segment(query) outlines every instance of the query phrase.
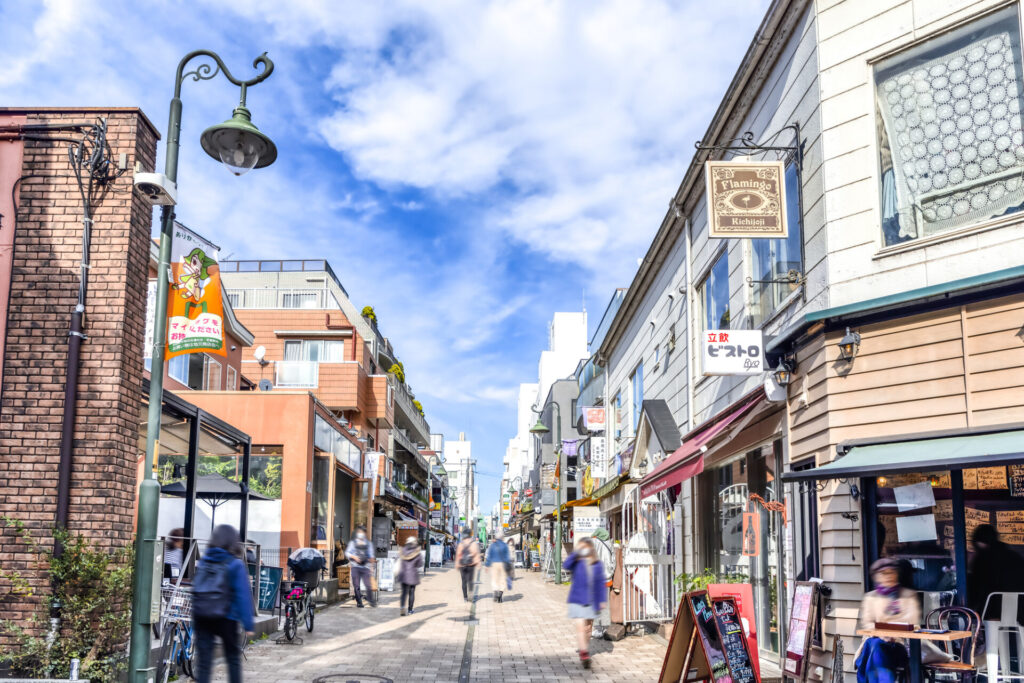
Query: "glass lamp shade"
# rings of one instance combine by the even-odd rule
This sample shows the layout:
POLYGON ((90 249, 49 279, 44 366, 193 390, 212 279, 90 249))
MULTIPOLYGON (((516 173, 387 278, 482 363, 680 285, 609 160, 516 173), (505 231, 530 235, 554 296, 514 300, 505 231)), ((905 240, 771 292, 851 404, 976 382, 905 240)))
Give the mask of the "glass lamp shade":
POLYGON ((272 141, 252 124, 249 111, 244 107, 239 107, 234 110, 232 118, 225 122, 206 128, 201 137, 201 146, 210 156, 221 161, 234 175, 239 176, 254 168, 262 168, 270 165, 276 160, 277 152, 276 147, 272 141))

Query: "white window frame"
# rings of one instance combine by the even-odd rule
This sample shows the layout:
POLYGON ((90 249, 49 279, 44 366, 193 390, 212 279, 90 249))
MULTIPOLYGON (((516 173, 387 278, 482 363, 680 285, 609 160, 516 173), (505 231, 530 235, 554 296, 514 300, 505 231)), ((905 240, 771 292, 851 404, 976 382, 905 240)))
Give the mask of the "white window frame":
POLYGON ((218 391, 222 390, 221 379, 222 381, 222 364, 218 361, 209 356, 205 356, 204 360, 203 379, 203 389, 206 391, 218 391))
POLYGON ((234 366, 229 365, 227 368, 225 390, 232 391, 238 390, 238 372, 234 366))

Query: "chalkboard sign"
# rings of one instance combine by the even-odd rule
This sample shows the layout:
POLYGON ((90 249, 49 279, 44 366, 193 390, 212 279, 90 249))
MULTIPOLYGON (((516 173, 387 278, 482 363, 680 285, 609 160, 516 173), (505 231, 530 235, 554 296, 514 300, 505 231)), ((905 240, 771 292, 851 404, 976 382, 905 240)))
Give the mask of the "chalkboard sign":
POLYGON ((715 615, 724 654, 728 663, 734 683, 756 683, 757 679, 751 661, 751 655, 747 647, 747 642, 736 603, 733 598, 712 599, 713 610, 715 615))
POLYGON ((1024 465, 1008 465, 1009 490, 1012 497, 1024 497, 1024 465))
POLYGON ((712 678, 717 683, 732 683, 732 677, 710 599, 705 590, 686 594, 685 600, 693 617, 699 641, 712 678))
POLYGON ((259 610, 273 610, 276 606, 276 602, 279 595, 283 574, 283 569, 278 567, 269 567, 265 566, 260 569, 259 586, 259 610))

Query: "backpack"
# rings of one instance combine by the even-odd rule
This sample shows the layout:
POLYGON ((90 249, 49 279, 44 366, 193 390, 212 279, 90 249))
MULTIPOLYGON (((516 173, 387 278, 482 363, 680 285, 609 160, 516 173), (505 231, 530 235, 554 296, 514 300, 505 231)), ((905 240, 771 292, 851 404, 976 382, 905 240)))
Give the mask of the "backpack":
POLYGON ((230 562, 216 563, 205 561, 200 561, 197 567, 193 585, 193 617, 208 619, 226 618, 229 614, 232 602, 232 590, 230 576, 230 562))

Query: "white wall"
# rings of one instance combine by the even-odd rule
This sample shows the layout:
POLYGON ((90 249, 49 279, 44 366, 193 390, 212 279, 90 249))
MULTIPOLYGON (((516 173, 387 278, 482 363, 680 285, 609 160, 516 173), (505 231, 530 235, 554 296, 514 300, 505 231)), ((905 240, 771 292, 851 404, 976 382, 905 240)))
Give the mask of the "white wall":
MULTIPOLYGON (((269 501, 250 501, 249 508, 247 537, 251 540, 269 548, 280 547, 281 518, 282 504, 281 499, 269 501)), ((185 514, 185 498, 161 497, 160 502, 158 522, 158 536, 165 536, 173 529, 183 526, 185 514)), ((195 537, 201 540, 208 540, 211 530, 211 507, 206 503, 198 499, 195 511, 194 531, 195 537)), ((240 520, 240 501, 228 501, 216 507, 215 524, 230 524, 238 528, 240 520)))

